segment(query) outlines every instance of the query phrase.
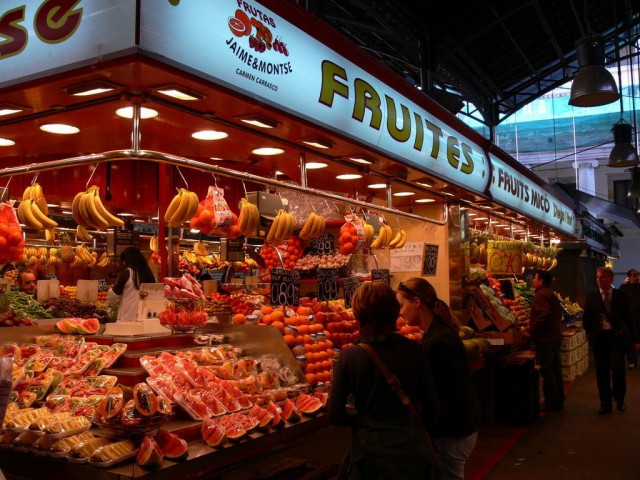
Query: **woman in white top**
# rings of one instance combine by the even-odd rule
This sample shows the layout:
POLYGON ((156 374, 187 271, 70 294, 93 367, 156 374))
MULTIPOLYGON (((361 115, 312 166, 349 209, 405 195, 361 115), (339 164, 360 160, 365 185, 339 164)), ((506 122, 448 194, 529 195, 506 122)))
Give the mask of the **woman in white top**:
POLYGON ((127 247, 121 254, 119 260, 122 267, 114 284, 108 294, 108 301, 110 306, 118 308, 117 322, 132 322, 136 320, 137 308, 137 304, 139 296, 140 283, 155 283, 156 279, 145 258, 141 253, 139 249, 135 247, 127 247))

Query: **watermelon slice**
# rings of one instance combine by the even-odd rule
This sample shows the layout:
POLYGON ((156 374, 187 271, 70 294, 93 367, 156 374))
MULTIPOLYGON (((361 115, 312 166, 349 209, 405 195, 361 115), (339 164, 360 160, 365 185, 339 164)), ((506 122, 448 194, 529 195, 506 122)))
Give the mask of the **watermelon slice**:
POLYGON ((296 405, 300 411, 305 415, 310 416, 315 416, 323 407, 322 401, 318 398, 314 396, 302 393, 298 397, 296 400, 296 405))
POLYGON ((145 436, 142 442, 136 458, 137 463, 143 467, 156 468, 160 466, 163 460, 163 453, 160 447, 153 437, 149 436, 145 436))
POLYGON ((160 428, 157 433, 155 438, 164 456, 171 459, 186 459, 188 456, 188 443, 177 435, 164 429, 160 428))
POLYGON ((77 329, 77 333, 85 335, 88 334, 95 334, 99 332, 100 326, 99 320, 95 318, 85 318, 81 319, 77 319, 78 321, 77 329))
POLYGON ((300 421, 301 417, 300 412, 298 408, 294 402, 290 399, 286 399, 284 403, 283 410, 283 415, 284 419, 288 422, 293 423, 300 421))
POLYGON ((273 420, 271 426, 272 428, 276 429, 280 428, 284 426, 284 419, 282 415, 282 409, 276 405, 273 401, 269 401, 267 405, 266 410, 273 415, 273 420))
POLYGON ((201 431, 203 438, 208 445, 212 447, 219 447, 227 443, 227 439, 226 430, 215 420, 211 418, 205 418, 202 424, 201 431))

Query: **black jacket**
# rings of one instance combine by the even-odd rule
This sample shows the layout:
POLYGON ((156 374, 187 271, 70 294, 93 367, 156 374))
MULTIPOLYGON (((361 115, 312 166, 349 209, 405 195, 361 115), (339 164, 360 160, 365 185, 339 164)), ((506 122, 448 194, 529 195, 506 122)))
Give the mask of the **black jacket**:
POLYGON ((629 328, 630 332, 634 329, 631 327, 632 317, 627 296, 622 292, 612 287, 611 306, 612 311, 611 315, 607 315, 603 299, 599 289, 588 293, 586 297, 583 318, 583 326, 590 342, 594 340, 600 330, 601 321, 606 315, 614 330, 620 330, 624 324, 629 328))
POLYGON ((468 435, 478 430, 481 422, 480 405, 472 380, 467 354, 463 344, 457 332, 440 320, 436 318, 422 339, 422 345, 431 366, 434 380, 440 403, 440 410, 433 437, 459 437, 468 435))

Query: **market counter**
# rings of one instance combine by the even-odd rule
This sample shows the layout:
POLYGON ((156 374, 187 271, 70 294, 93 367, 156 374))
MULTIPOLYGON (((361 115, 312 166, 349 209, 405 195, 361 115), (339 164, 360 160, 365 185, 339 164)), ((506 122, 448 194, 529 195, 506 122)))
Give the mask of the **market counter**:
MULTIPOLYGON (((249 459, 254 460, 260 457, 291 446, 320 433, 329 426, 327 415, 321 414, 316 417, 303 417, 299 423, 289 424, 283 429, 266 433, 258 432, 251 433, 249 437, 237 443, 228 442, 225 446, 213 449, 201 440, 189 443, 189 454, 188 459, 176 462, 165 459, 158 469, 145 469, 132 460, 111 468, 103 468, 71 463, 67 460, 35 455, 31 452, 20 452, 7 448, 0 449, 0 466, 7 480, 35 480, 39 479, 56 480, 109 480, 140 479, 167 480, 221 478, 225 472, 244 464, 249 459)), ((200 430, 201 422, 173 422, 165 427, 188 438, 191 430, 200 430)))

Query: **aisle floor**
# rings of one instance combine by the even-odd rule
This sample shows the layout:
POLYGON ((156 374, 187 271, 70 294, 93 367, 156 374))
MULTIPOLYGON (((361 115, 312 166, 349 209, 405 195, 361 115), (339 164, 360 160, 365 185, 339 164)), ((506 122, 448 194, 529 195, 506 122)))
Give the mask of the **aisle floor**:
MULTIPOLYGON (((467 465, 467 480, 545 480, 556 479, 633 480, 640 479, 640 455, 638 451, 640 443, 640 370, 628 370, 627 412, 622 413, 615 411, 612 415, 600 416, 595 413, 599 407, 594 373, 592 368, 587 374, 568 385, 565 411, 542 414, 533 424, 526 426, 491 425, 481 428, 478 444, 467 465)), ((265 473, 277 463, 290 458, 304 459, 317 464, 338 463, 349 442, 349 430, 341 428, 330 428, 292 448, 277 452, 270 456, 248 463, 241 468, 224 475, 224 480, 235 480, 259 478, 258 472, 265 473)))

